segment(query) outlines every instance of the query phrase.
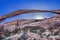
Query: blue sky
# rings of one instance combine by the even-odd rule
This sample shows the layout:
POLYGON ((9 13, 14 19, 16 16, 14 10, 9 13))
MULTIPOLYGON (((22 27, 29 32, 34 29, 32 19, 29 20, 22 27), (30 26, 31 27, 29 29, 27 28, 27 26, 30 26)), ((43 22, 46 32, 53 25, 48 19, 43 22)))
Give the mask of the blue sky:
MULTIPOLYGON (((26 9, 32 9, 45 10, 55 10, 60 9, 60 0, 0 0, 0 16, 2 16, 10 13, 17 10, 26 9)), ((32 14, 28 13, 27 14, 23 14, 15 17, 9 18, 8 18, 3 22, 9 21, 21 19, 31 19, 41 16, 39 17, 48 18, 54 16, 56 14, 48 13, 40 13, 42 14, 38 13, 37 14, 31 13, 32 14)))

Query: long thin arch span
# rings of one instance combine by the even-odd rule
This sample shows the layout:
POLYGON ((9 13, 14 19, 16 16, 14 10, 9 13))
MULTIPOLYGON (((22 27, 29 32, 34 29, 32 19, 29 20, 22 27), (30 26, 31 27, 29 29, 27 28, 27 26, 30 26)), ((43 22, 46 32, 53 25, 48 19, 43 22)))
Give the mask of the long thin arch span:
POLYGON ((32 13, 41 12, 51 12, 57 14, 59 14, 60 16, 60 10, 17 10, 19 11, 15 11, 11 13, 0 17, 0 21, 4 20, 4 19, 12 17, 23 14, 27 13, 31 13, 32 11, 32 13))

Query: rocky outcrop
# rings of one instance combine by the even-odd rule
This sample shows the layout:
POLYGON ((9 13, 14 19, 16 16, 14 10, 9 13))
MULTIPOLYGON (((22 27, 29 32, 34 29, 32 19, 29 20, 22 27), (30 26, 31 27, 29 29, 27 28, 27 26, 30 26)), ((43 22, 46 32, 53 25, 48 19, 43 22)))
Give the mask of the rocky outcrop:
MULTIPOLYGON (((6 22, 6 23, 2 25, 4 29, 6 29, 10 30, 10 31, 15 29, 17 27, 21 29, 27 27, 29 27, 36 26, 40 28, 41 27, 45 27, 46 28, 51 27, 55 27, 60 26, 60 15, 57 15, 51 18, 45 19, 35 20, 37 19, 27 20, 18 20, 10 22, 6 22)), ((60 14, 60 10, 48 11, 50 10, 18 10, 20 11, 11 12, 13 13, 0 17, 0 21, 5 19, 6 18, 7 18, 19 15, 20 14, 22 14, 32 12, 52 12, 58 14, 60 14)))
POLYGON ((5 22, 7 23, 3 24, 4 29, 13 30, 17 27, 19 27, 21 29, 27 27, 33 27, 31 26, 36 27, 37 25, 38 28, 43 27, 47 27, 45 28, 52 27, 59 27, 60 25, 60 15, 56 15, 56 16, 46 19, 42 19, 38 20, 34 19, 30 20, 18 20, 10 22, 5 22))
MULTIPOLYGON (((16 28, 19 28, 19 31, 22 31, 22 30, 20 30, 20 29, 29 28, 29 27, 37 27, 37 28, 41 28, 42 26, 43 28, 47 29, 51 27, 52 27, 57 29, 60 30, 60 15, 56 15, 56 16, 47 19, 46 17, 45 19, 39 19, 38 21, 37 19, 31 19, 31 20, 16 20, 11 22, 7 22, 3 24, 0 24, 0 35, 4 33, 4 30, 6 30, 7 29, 9 32, 15 31, 16 28)), ((8 15, 2 16, 2 17, 0 17, 0 21, 4 20, 5 19, 10 17, 12 17, 20 14, 23 14, 23 13, 28 13, 28 12, 53 12, 53 13, 60 14, 60 10, 54 10, 54 11, 45 11, 45 10, 19 10, 19 11, 14 12, 8 15)), ((38 34, 30 33, 29 31, 28 35, 30 35, 30 37, 35 38, 39 40, 40 39, 40 35, 37 35, 38 34), (36 37, 36 36, 38 36, 36 37), (31 34, 31 35, 30 35, 31 34), (39 38, 39 39, 38 38, 39 38)), ((21 36, 21 34, 18 35, 18 34, 15 35, 14 36, 9 36, 9 37, 7 37, 9 39, 9 38, 13 38, 15 40, 15 36, 17 40, 21 36), (17 37, 19 37, 17 38, 17 37)), ((57 38, 59 37, 60 38, 60 36, 56 37, 57 38)), ((48 38, 44 38, 44 40, 48 38)), ((17 31, 16 33, 18 33, 17 31)), ((45 32, 47 32, 45 31, 45 32)), ((27 31, 28 31, 28 30, 27 31)), ((22 32, 23 33, 23 32, 22 32)), ((55 36, 54 37, 55 37, 55 36)))

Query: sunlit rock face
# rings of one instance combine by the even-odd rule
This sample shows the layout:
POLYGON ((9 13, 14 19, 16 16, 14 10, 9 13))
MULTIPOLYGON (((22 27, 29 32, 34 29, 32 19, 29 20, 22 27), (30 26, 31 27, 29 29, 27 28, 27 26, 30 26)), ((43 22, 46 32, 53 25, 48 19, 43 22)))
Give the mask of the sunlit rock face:
POLYGON ((7 23, 4 24, 4 29, 13 30, 15 29, 15 27, 23 28, 29 26, 33 26, 46 27, 52 27, 57 25, 57 27, 59 23, 60 25, 60 15, 57 15, 48 19, 42 19, 38 20, 34 19, 30 20, 18 20, 7 23))
POLYGON ((12 31, 16 29, 17 25, 17 21, 12 21, 14 22, 8 22, 4 24, 4 30, 12 31))
POLYGON ((36 20, 18 20, 18 24, 19 28, 23 28, 24 26, 23 25, 34 22, 36 20))
MULTIPOLYGON (((30 38, 36 38, 37 40, 41 39, 41 34, 48 34, 51 35, 51 31, 48 28, 50 27, 53 27, 56 28, 56 29, 54 29, 53 31, 57 31, 57 29, 59 30, 60 29, 60 15, 56 15, 56 16, 52 17, 51 18, 48 18, 49 19, 45 18, 45 19, 39 19, 37 20, 37 19, 32 19, 32 20, 16 20, 11 22, 7 22, 4 24, 3 25, 0 25, 1 28, 0 30, 2 31, 2 30, 8 30, 9 32, 12 32, 14 35, 11 37, 11 36, 9 36, 7 38, 10 38, 11 37, 12 40, 12 37, 13 37, 13 39, 15 40, 15 37, 17 39, 19 38, 19 36, 22 36, 22 35, 24 36, 27 37, 27 36, 23 35, 25 32, 27 33, 27 35, 29 35, 30 36, 30 38), (16 28, 19 28, 19 30, 17 31, 16 33, 11 31, 14 31, 16 28), (45 28, 45 29, 43 29, 43 32, 41 31, 42 28, 45 28), (18 31, 21 31, 22 30, 22 32, 19 32, 19 34, 18 34, 18 31), (2 29, 3 26, 3 29, 2 29), (36 30, 34 31, 34 30, 36 30), (41 27, 42 27, 42 28, 41 27), (47 30, 47 31, 46 31, 47 30), (27 31, 27 32, 26 31, 27 31), (17 37, 18 37, 18 38, 17 37)), ((46 37, 46 35, 43 35, 44 38, 43 39, 45 40, 46 39, 47 40, 47 38, 45 38, 46 37)), ((53 37, 55 37, 54 35, 53 37)), ((51 36, 48 36, 51 37, 51 36)), ((60 37, 60 36, 57 36, 60 37)), ((56 37, 56 38, 58 38, 56 37)), ((11 34, 11 33, 10 33, 11 34)))
POLYGON ((48 19, 40 20, 42 21, 38 20, 39 21, 35 22, 24 24, 23 23, 22 27, 30 26, 34 26, 45 27, 51 27, 58 26, 59 23, 60 25, 60 17, 59 19, 60 15, 58 15, 53 17, 52 17, 48 19))

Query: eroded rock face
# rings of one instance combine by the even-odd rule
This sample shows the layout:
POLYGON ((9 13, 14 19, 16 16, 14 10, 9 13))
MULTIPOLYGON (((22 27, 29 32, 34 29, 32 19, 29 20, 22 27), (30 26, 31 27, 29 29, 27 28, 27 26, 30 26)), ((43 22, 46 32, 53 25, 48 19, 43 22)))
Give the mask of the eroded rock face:
MULTIPOLYGON (((60 38, 60 31, 59 31, 60 30, 60 15, 56 15, 56 16, 49 18, 48 19, 46 18, 46 19, 40 19, 40 20, 32 19, 32 20, 16 20, 11 22, 7 22, 1 25, 0 25, 0 36, 3 37, 5 36, 5 38, 8 38, 8 39, 11 38, 11 40, 12 40, 12 37, 13 37, 13 40, 16 40, 21 37, 20 36, 22 36, 22 35, 24 36, 23 34, 26 33, 26 30, 29 31, 27 33, 31 37, 27 39, 28 40, 32 38, 36 38, 37 40, 41 39, 41 34, 45 34, 45 35, 42 35, 43 37, 42 40, 48 40, 48 38, 46 38, 49 35, 50 40, 53 37, 53 39, 55 40, 55 38, 60 38), (33 27, 34 28, 35 27, 35 32, 37 32, 37 33, 35 33, 33 32, 34 30, 32 30, 32 28, 31 29, 29 27, 33 27), (53 29, 53 32, 51 32, 52 29, 50 30, 48 28, 52 27, 57 29, 53 29), (54 36, 52 35, 53 34, 53 32, 55 33, 55 32, 57 32, 57 36, 54 35, 54 36), (44 32, 41 33, 41 29, 43 28, 44 32), (19 30, 16 30, 18 28, 19 30), (26 29, 26 30, 23 30, 23 29, 26 29), (21 28, 22 30, 20 30, 21 28), (39 33, 41 33, 40 35, 39 33), (47 33, 48 35, 46 35, 47 33), (3 35, 6 34, 6 35, 3 35), (38 27, 36 28, 36 27, 38 27), (29 28, 27 29, 27 28, 29 28), (44 29, 44 28, 46 28, 44 29), (9 30, 7 31, 7 30, 9 30), (30 31, 32 31, 30 32, 30 31), (20 34, 20 33, 22 33, 20 34), (1 35, 1 34, 3 34, 1 35), (40 29, 41 28, 41 29, 40 29), (4 31, 5 30, 5 31, 4 31), (46 31, 47 30, 47 31, 46 31), (5 33, 4 33, 5 32, 5 33), (6 36, 7 35, 7 36, 6 36), (51 38, 50 37, 51 37, 51 38)), ((30 12, 52 12, 56 14, 60 14, 60 10, 54 10, 54 11, 44 11, 44 10, 19 10, 19 11, 12 12, 13 13, 0 17, 0 22, 3 21, 5 19, 10 17, 16 16, 20 14, 24 14, 24 13, 30 13, 30 12)), ((25 36, 26 38, 27 36, 25 36)), ((4 39, 5 40, 5 39, 4 39)), ((32 40, 33 40, 33 39, 32 40)))
POLYGON ((39 20, 34 19, 30 20, 18 20, 10 22, 8 22, 2 25, 4 28, 4 29, 13 30, 17 27, 19 27, 21 29, 25 27, 31 26, 29 27, 33 26, 42 27, 51 27, 60 26, 60 15, 57 15, 53 17, 52 18, 39 20))
MULTIPOLYGON (((2 25, 0 25, 0 32, 4 33, 3 32, 2 30, 6 30, 6 29, 11 32, 15 30, 17 28, 24 29, 22 28, 33 27, 38 27, 38 28, 42 27, 46 29, 50 27, 58 28, 59 30, 60 26, 60 15, 56 15, 56 16, 46 19, 44 19, 40 20, 42 19, 38 20, 34 19, 30 20, 16 20, 11 22, 7 22, 2 25)), ((32 37, 37 37, 33 35, 32 37)), ((39 35, 38 37, 40 38, 39 35)), ((32 35, 32 34, 31 33, 31 35, 32 35)), ((59 37, 60 37, 60 36, 59 35, 59 37)))

